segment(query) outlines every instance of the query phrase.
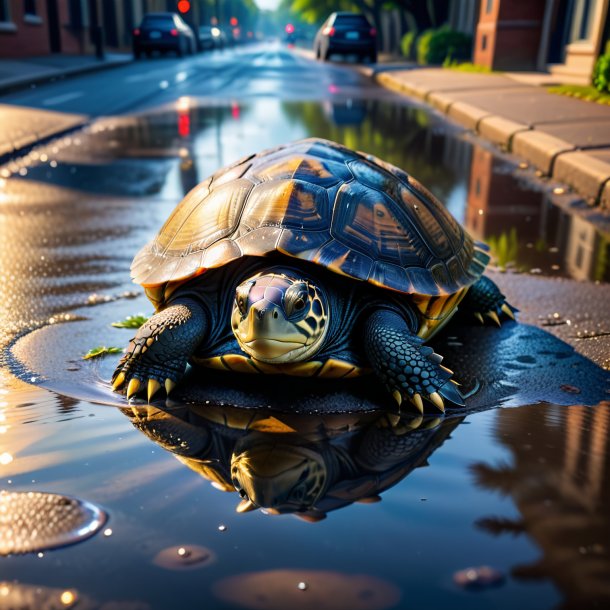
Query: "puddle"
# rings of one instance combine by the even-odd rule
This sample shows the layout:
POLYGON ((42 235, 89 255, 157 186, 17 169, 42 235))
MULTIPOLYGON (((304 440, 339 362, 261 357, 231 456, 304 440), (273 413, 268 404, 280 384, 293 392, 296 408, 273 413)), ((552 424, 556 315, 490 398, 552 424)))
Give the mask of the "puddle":
POLYGON ((588 222, 592 212, 572 194, 553 194, 554 184, 532 182, 530 174, 419 108, 388 99, 359 101, 329 91, 325 102, 295 102, 252 97, 248 102, 199 103, 192 98, 140 116, 101 119, 83 132, 53 143, 0 170, 3 241, 0 264, 4 293, 0 309, 0 344, 4 347, 0 379, 0 489, 52 493, 77 497, 98 507, 110 518, 104 530, 81 544, 42 553, 3 557, 0 591, 14 606, 42 607, 43 603, 75 607, 161 609, 175 606, 177 590, 183 607, 237 608, 330 607, 335 595, 346 595, 353 608, 435 607, 510 608, 535 600, 535 608, 586 607, 609 602, 609 528, 608 373, 543 329, 509 322, 499 329, 462 324, 438 337, 434 346, 467 389, 480 385, 465 411, 450 412, 445 419, 378 423, 388 399, 365 381, 329 390, 279 381, 193 376, 172 401, 129 405, 110 390, 108 382, 118 356, 84 362, 82 355, 97 345, 125 347, 133 330, 110 328, 110 323, 138 313, 150 315, 153 308, 129 279, 129 265, 136 251, 154 235, 182 196, 214 170, 248 153, 309 135, 334 139, 402 166, 429 187, 476 237, 490 240, 498 264, 519 273, 593 281, 608 282, 608 235, 588 222), (265 466, 269 442, 281 448, 290 465, 305 455, 324 481, 314 500, 287 475, 290 491, 267 480, 265 466), (475 591, 457 584, 455 575, 476 568, 480 574, 500 574, 498 587, 475 591), (325 411, 304 427, 286 415, 286 411, 325 411), (225 408, 227 403, 244 407, 239 426, 225 408), (238 464, 237 488, 233 480, 231 464, 238 464), (260 503, 251 511, 249 494, 260 503), (349 404, 350 417, 337 416, 349 404))

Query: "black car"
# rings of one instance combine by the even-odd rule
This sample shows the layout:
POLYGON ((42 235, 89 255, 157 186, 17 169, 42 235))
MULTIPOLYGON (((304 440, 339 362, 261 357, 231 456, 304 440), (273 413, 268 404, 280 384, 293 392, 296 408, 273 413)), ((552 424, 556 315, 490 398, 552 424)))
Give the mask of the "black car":
POLYGON ((196 49, 196 41, 193 31, 177 13, 150 13, 145 15, 139 27, 133 30, 133 51, 136 58, 140 57, 143 51, 149 57, 155 49, 162 53, 169 51, 174 51, 180 56, 194 53, 196 49))
POLYGON ((217 49, 224 48, 226 41, 226 36, 222 30, 215 26, 199 26, 199 43, 200 49, 217 49))
POLYGON ((358 13, 340 12, 335 12, 327 19, 318 32, 314 40, 314 51, 317 58, 326 61, 334 54, 340 54, 344 55, 353 54, 357 55, 360 60, 367 58, 372 62, 377 62, 377 33, 364 15, 358 13))

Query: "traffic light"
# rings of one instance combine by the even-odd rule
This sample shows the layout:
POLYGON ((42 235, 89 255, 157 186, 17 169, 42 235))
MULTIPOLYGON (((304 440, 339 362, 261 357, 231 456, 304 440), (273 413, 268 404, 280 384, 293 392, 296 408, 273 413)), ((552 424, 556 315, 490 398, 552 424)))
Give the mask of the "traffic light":
POLYGON ((238 24, 238 19, 235 17, 231 17, 230 20, 230 24, 232 27, 236 27, 238 24))
POLYGON ((188 13, 191 7, 191 2, 187 0, 180 0, 177 5, 178 11, 183 14, 188 13))

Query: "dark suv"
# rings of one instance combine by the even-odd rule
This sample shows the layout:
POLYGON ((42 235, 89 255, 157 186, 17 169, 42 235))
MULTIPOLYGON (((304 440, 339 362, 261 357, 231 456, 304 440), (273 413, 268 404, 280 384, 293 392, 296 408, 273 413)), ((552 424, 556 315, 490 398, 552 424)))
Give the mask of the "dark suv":
POLYGON ((193 31, 177 13, 150 13, 145 15, 139 27, 133 30, 133 48, 134 56, 138 59, 143 51, 149 57, 154 49, 162 53, 166 51, 174 51, 180 56, 194 53, 196 49, 196 41, 193 31))
POLYGON ((377 36, 375 30, 364 15, 356 13, 340 12, 334 12, 324 23, 316 35, 314 42, 314 50, 316 58, 327 61, 332 54, 340 54, 344 55, 353 54, 357 55, 360 60, 367 58, 372 62, 377 62, 377 36))

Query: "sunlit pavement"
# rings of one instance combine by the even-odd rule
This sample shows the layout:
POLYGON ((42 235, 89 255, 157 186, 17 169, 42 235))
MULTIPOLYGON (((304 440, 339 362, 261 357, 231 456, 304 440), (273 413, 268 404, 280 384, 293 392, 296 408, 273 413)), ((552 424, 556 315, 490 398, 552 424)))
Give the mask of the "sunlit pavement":
MULTIPOLYGON (((609 406, 583 407, 606 398, 605 372, 548 334, 559 336, 598 364, 607 365, 609 335, 607 237, 575 195, 538 180, 534 172, 421 106, 373 85, 351 67, 312 63, 277 46, 203 55, 188 60, 164 59, 147 61, 5 97, 2 103, 87 116, 87 126, 40 145, 0 167, 0 346, 0 487, 14 492, 45 491, 86 499, 108 513, 109 523, 87 541, 58 550, 2 557, 1 596, 10 607, 175 608, 215 607, 344 608, 432 607, 558 607, 588 607, 608 599, 609 406), (306 440, 305 454, 331 466, 324 473, 334 483, 321 509, 298 519, 248 507, 235 491, 226 462, 245 431, 229 420, 206 421, 183 404, 129 405, 109 388, 109 377, 117 356, 83 361, 85 351, 95 346, 125 346, 133 330, 112 328, 109 323, 153 308, 129 279, 129 267, 135 252, 157 232, 179 200, 206 176, 246 154, 310 135, 329 138, 377 155, 409 171, 433 191, 475 236, 489 240, 506 271, 492 274, 520 311, 521 326, 509 322, 500 330, 463 325, 447 338, 446 365, 461 358, 489 381, 488 395, 554 397, 558 403, 489 410, 463 418, 460 411, 413 422, 407 416, 392 429, 389 418, 358 443, 364 422, 340 421, 328 439, 321 423, 314 419, 315 438, 306 440), (456 585, 454 574, 478 575, 487 564, 505 576, 496 587, 474 594, 456 585), (504 343, 497 352, 471 340, 473 336, 504 343), (340 479, 341 464, 355 478, 340 479)), ((266 420, 253 436, 270 429, 288 429, 262 412, 266 420)), ((290 386, 281 400, 290 405, 290 386)))

